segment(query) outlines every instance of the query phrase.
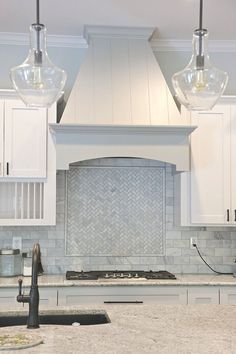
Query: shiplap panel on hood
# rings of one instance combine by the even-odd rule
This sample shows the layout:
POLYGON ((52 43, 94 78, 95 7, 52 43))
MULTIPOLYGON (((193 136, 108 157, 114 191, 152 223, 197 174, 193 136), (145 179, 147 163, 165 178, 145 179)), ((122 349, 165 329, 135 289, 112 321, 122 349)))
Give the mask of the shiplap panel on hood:
POLYGON ((150 46, 149 39, 152 33, 152 28, 137 29, 131 28, 101 27, 95 28, 89 25, 86 29, 89 42, 89 47, 87 51, 87 55, 82 65, 67 104, 61 120, 61 124, 94 124, 151 125, 186 124, 186 122, 182 119, 159 66, 150 46))

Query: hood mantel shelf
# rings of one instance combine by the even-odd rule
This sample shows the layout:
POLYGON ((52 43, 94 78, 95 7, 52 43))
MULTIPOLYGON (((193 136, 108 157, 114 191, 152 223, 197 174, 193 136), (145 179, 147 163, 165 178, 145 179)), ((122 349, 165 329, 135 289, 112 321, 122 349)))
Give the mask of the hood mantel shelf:
POLYGON ((152 159, 168 162, 176 165, 176 171, 189 171, 189 134, 197 127, 193 126, 155 125, 151 126, 137 125, 106 125, 62 124, 50 124, 50 129, 56 140, 57 160, 57 169, 61 170, 69 169, 69 163, 97 158, 110 157, 132 157, 152 159))

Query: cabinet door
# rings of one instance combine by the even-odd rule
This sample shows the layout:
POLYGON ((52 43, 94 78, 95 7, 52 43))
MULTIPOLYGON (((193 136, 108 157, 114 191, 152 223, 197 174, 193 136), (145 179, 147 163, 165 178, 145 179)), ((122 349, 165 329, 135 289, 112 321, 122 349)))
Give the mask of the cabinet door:
POLYGON ((221 287, 220 292, 220 304, 227 305, 236 305, 236 291, 235 286, 231 286, 233 287, 221 287))
POLYGON ((4 147, 4 100, 0 100, 0 177, 4 176, 3 175, 3 165, 4 161, 3 159, 4 147))
POLYGON ((189 287, 188 290, 188 304, 219 304, 219 299, 220 297, 219 293, 219 289, 214 287, 204 286, 206 287, 189 287))
POLYGON ((4 166, 5 176, 14 177, 31 177, 46 178, 46 173, 47 127, 47 110, 29 107, 27 107, 19 100, 5 100, 5 157, 4 166))
POLYGON ((18 294, 18 289, 16 288, 10 289, 12 288, 0 288, 0 310, 4 310, 17 309, 22 308, 23 305, 19 303, 16 301, 16 297, 18 294))
POLYGON ((58 297, 57 293, 57 289, 55 288, 45 288, 39 287, 40 301, 40 308, 57 306, 57 297, 58 297))
MULTIPOLYGON (((16 287, 12 288, 0 288, 0 310, 8 310, 25 308, 28 312, 28 303, 25 303, 25 304, 17 302, 16 298, 18 294, 18 289, 19 288, 16 287)), ((39 305, 40 309, 50 307, 57 306, 57 289, 55 288, 43 288, 39 287, 40 302, 39 305)), ((26 287, 25 289, 23 286, 23 290, 24 294, 29 294, 30 290, 30 288, 26 287)))
POLYGON ((236 105, 231 105, 231 215, 232 223, 236 224, 236 105))
POLYGON ((191 119, 193 125, 199 126, 191 135, 191 174, 190 189, 191 201, 190 206, 191 210, 190 215, 192 224, 224 224, 229 223, 230 201, 230 106, 224 105, 217 105, 212 111, 206 112, 193 112, 191 119))

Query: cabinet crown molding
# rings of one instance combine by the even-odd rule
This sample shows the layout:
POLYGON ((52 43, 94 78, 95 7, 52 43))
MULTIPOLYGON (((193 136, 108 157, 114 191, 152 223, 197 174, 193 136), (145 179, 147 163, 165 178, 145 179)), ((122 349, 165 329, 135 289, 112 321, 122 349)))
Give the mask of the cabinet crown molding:
MULTIPOLYGON (((151 45, 154 52, 181 52, 179 51, 191 52, 191 40, 177 39, 163 39, 153 38, 151 41, 151 45)), ((70 35, 47 35, 47 42, 49 47, 56 47, 79 48, 81 49, 89 47, 88 46, 86 39, 83 35, 74 36, 70 35)), ((29 37, 28 33, 20 33, 4 32, 0 32, 0 45, 19 45, 28 46, 29 42, 29 37)), ((210 40, 209 44, 211 52, 233 53, 236 52, 236 40, 210 40)), ((147 28, 146 36, 148 37, 150 28, 147 28)), ((138 35, 138 31, 136 34, 138 35)))

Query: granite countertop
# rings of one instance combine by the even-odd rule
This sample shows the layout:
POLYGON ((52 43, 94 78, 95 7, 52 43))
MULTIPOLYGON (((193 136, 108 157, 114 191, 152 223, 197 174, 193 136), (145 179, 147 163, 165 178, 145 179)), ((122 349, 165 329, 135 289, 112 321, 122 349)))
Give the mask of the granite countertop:
MULTIPOLYGON (((39 287, 59 287, 82 286, 158 286, 156 285, 165 286, 198 286, 202 285, 221 286, 236 286, 236 278, 231 275, 202 274, 200 275, 190 274, 176 274, 177 280, 155 280, 135 279, 113 280, 107 279, 88 281, 66 280, 65 275, 44 275, 39 277, 39 287)), ((18 287, 18 277, 0 277, 0 288, 18 287)), ((31 277, 20 277, 23 278, 23 286, 30 286, 31 281, 31 277)))
MULTIPOLYGON (((97 306, 96 310, 105 310, 110 318, 112 323, 92 326, 65 326, 43 325, 38 329, 32 331, 42 338, 44 343, 32 348, 19 350, 18 353, 31 354, 37 353, 46 354, 96 354, 187 354, 236 354, 236 339, 235 335, 236 321, 236 306, 226 305, 219 306, 215 305, 122 305, 104 305, 101 307, 97 306)), ((24 326, 1 328, 1 335, 12 333, 24 333, 28 331, 24 326)), ((79 306, 70 310, 82 311, 91 310, 90 306, 79 306)), ((13 354, 17 351, 4 351, 4 353, 13 354)))

